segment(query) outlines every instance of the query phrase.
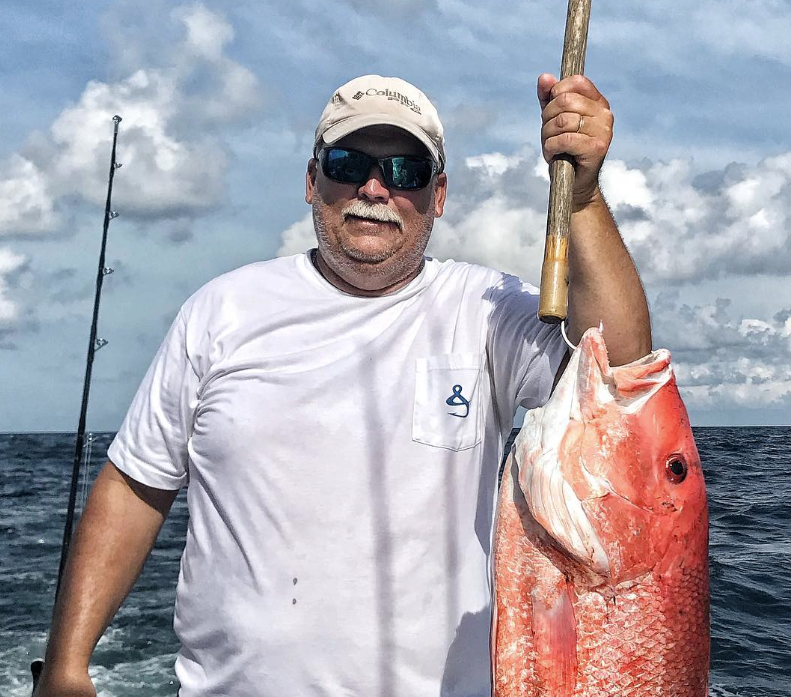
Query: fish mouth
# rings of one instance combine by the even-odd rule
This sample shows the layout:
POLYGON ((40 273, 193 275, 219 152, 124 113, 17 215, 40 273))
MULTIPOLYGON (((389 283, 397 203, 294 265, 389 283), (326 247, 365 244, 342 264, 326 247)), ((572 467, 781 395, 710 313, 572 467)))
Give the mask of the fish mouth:
POLYGON ((573 382, 573 407, 572 416, 582 421, 603 406, 613 402, 628 415, 639 412, 648 400, 670 381, 673 377, 669 351, 662 349, 655 350, 643 357, 623 366, 611 367, 601 329, 590 328, 584 334, 561 381, 568 375, 571 381, 572 372, 577 378, 573 382), (573 359, 578 359, 573 370, 569 370, 573 359))

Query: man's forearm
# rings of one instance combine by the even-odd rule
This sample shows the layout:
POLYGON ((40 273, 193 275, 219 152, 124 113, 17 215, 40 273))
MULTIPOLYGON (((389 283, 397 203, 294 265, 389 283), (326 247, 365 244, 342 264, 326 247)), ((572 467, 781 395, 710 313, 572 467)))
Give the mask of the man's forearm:
POLYGON ((134 583, 152 547, 177 492, 153 489, 132 481, 108 462, 97 478, 78 526, 71 548, 53 618, 53 622, 46 654, 43 681, 48 682, 57 676, 68 676, 82 673, 86 675, 92 651, 107 626, 134 583))
POLYGON ((621 365, 642 357, 651 351, 651 332, 647 301, 638 275, 602 194, 598 192, 586 205, 576 208, 572 215, 569 260, 569 338, 576 343, 587 328, 603 323, 605 340, 611 364, 621 365))

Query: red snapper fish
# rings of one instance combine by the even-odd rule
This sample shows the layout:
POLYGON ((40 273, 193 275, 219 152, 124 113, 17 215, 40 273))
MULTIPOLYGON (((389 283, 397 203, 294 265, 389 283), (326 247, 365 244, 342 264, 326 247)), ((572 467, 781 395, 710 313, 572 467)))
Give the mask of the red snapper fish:
POLYGON ((709 648, 708 514, 702 469, 685 408, 677 389, 668 350, 660 349, 628 365, 611 368, 600 330, 587 330, 547 405, 529 412, 505 466, 498 508, 495 542, 495 606, 492 634, 494 696, 499 697, 701 697, 707 694, 709 648))

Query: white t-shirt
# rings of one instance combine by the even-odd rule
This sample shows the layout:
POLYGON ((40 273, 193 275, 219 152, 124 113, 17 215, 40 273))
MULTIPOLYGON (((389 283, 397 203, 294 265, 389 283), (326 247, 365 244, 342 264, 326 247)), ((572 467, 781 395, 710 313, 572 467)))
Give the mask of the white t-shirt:
POLYGON ((517 405, 533 408, 546 402, 565 347, 557 329, 537 321, 537 289, 500 272, 468 264, 427 259, 421 274, 403 289, 381 298, 355 297, 337 290, 319 275, 306 253, 247 266, 210 281, 184 304, 151 365, 108 454, 113 464, 136 480, 165 490, 188 486, 189 523, 178 583, 174 626, 182 645, 175 665, 183 697, 281 697, 288 695, 347 697, 489 696, 490 553, 498 467, 517 405))

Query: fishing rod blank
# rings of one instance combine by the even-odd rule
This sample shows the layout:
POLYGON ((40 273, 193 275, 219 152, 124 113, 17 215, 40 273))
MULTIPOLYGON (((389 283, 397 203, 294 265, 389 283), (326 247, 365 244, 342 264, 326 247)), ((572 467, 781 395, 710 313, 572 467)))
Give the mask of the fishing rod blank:
POLYGON ((119 215, 111 207, 113 181, 115 172, 122 165, 116 162, 116 148, 119 125, 123 118, 115 114, 113 118, 114 126, 113 139, 108 181, 102 240, 97 273, 94 306, 87 355, 81 407, 76 440, 69 500, 63 538, 56 590, 56 600, 59 592, 72 536, 80 469, 83 452, 92 369, 95 352, 108 342, 103 339, 96 339, 101 294, 104 276, 114 271, 105 266, 105 255, 110 221, 119 215))

